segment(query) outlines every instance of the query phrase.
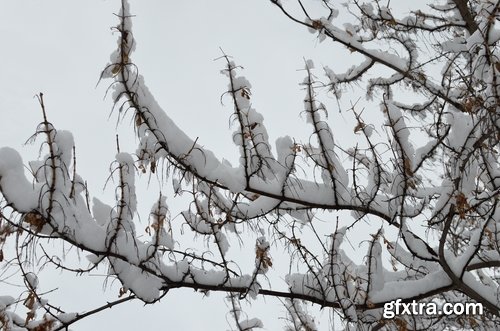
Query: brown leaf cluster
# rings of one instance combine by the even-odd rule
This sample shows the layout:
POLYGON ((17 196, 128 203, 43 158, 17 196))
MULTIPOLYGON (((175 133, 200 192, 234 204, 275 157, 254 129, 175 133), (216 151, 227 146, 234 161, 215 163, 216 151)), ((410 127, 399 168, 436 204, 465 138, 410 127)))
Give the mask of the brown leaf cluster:
POLYGON ((260 260, 263 267, 265 268, 272 267, 273 264, 272 263, 271 259, 268 254, 268 250, 266 249, 264 249, 259 246, 257 246, 256 249, 256 259, 260 260))

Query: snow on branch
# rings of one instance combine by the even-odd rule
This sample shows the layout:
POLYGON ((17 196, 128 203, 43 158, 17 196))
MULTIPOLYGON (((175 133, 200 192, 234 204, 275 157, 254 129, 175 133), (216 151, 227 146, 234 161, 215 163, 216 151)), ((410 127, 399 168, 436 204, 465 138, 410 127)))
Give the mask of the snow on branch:
POLYGON ((127 1, 123 0, 116 27, 117 45, 100 77, 107 82, 118 118, 131 117, 138 144, 134 151, 117 143, 116 155, 110 157, 110 174, 107 185, 114 185, 115 198, 106 203, 92 196, 76 167, 76 144, 71 133, 57 129, 50 123, 43 94, 37 95, 43 117, 31 141, 41 141, 41 156, 25 165, 18 151, 8 147, 0 147, 0 264, 16 270, 24 281, 23 314, 15 307, 19 300, 9 296, 0 296, 0 326, 20 330, 62 330, 82 319, 132 299, 152 304, 183 287, 202 293, 225 292, 233 327, 241 331, 266 327, 262 319, 248 317, 244 311, 247 303, 265 299, 285 305, 287 330, 320 330, 314 309, 325 309, 341 319, 346 330, 474 329, 495 330, 499 329, 500 301, 497 272, 500 265, 500 67, 498 22, 500 2, 459 0, 430 4, 400 16, 398 8, 376 1, 349 1, 342 6, 328 0, 287 2, 270 0, 279 13, 318 36, 320 42, 328 40, 338 53, 353 54, 358 63, 339 70, 324 66, 325 83, 316 75, 312 59, 304 62, 303 104, 296 107, 303 115, 311 136, 305 142, 288 135, 270 143, 268 131, 273 128, 251 102, 258 97, 236 61, 224 53, 219 60, 228 83, 224 95, 231 100, 232 137, 239 159, 235 167, 186 134, 169 116, 174 110, 156 101, 133 59, 136 44, 132 27, 133 16, 127 1), (100 268, 120 284, 119 299, 84 313, 69 312, 46 300, 38 275, 46 262, 68 273, 88 274, 100 268), (485 308, 484 315, 400 315, 390 320, 383 313, 387 304, 399 299, 401 303, 444 303, 477 302, 485 308), (339 116, 352 118, 352 145, 347 145, 325 95, 345 101, 344 87, 357 88, 359 100, 339 116), (175 198, 161 192, 153 200, 147 216, 139 215, 139 184, 148 171, 172 186, 175 198), (87 255, 83 265, 73 268, 64 259, 65 247, 58 256, 48 252, 62 242, 87 255), (187 202, 178 217, 172 215, 172 199, 187 202), (4 260, 3 247, 14 241, 15 257, 4 260), (149 219, 146 227, 140 219, 149 219))

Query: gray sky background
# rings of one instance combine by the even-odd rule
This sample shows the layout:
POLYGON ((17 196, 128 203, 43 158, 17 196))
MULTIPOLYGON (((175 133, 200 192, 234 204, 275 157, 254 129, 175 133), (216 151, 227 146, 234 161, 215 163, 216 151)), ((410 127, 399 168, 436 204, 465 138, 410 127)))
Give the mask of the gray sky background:
MULTIPOLYGON (((304 94, 299 85, 304 76, 304 59, 313 58, 320 78, 322 64, 338 70, 349 67, 357 57, 329 42, 319 43, 316 36, 286 18, 267 0, 203 0, 175 1, 131 0, 131 10, 136 16, 133 21, 137 48, 132 57, 159 103, 190 137, 199 137, 199 143, 237 164, 237 151, 231 140, 232 131, 229 127, 230 103, 221 106, 220 97, 227 87, 227 78, 218 72, 224 67, 224 60, 213 61, 222 55, 221 49, 246 69, 242 73, 252 82, 253 106, 263 114, 271 140, 287 134, 307 141, 311 131, 300 116, 304 94)), ((118 12, 120 0, 98 0, 75 1, 65 0, 0 0, 0 35, 2 42, 0 57, 0 146, 10 146, 20 150, 25 162, 37 158, 39 145, 22 145, 32 135, 42 118, 35 94, 43 91, 49 118, 57 128, 71 131, 75 137, 77 156, 77 172, 88 181, 91 194, 112 204, 113 185, 103 191, 110 163, 115 155, 115 134, 119 132, 122 151, 134 152, 136 143, 132 128, 132 119, 128 117, 117 127, 117 113, 111 114, 112 100, 103 98, 109 82, 104 80, 96 87, 100 72, 116 46, 116 37, 109 28, 118 22, 113 14, 118 12)), ((228 330, 228 307, 218 294, 202 300, 202 295, 180 289, 176 295, 169 295, 153 307, 144 307, 139 303, 129 303, 103 312, 74 325, 73 330, 228 330)), ((51 272, 41 281, 44 289, 60 288, 50 296, 51 303, 69 310, 81 311, 117 298, 119 284, 111 281, 104 286, 104 276, 81 277, 67 276, 58 272, 51 272)), ((249 317, 262 317, 266 330, 275 330, 282 324, 277 315, 284 316, 284 309, 270 298, 254 302, 255 316, 249 311, 249 317), (267 316, 260 316, 259 312, 267 312, 267 316)), ((353 122, 350 114, 338 114, 335 99, 325 99, 332 113, 339 140, 352 135, 353 122)), ((147 226, 147 215, 157 195, 158 183, 153 179, 148 189, 146 184, 138 195, 143 227, 147 226)), ((177 206, 170 199, 173 215, 185 206, 177 206)), ((10 294, 0 284, 0 295, 10 294)))

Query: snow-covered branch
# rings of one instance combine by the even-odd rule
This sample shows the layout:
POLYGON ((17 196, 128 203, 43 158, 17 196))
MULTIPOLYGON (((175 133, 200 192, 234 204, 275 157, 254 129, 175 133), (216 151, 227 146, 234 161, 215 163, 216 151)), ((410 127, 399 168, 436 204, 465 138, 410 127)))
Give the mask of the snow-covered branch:
POLYGON ((259 97, 235 60, 225 53, 219 58, 228 86, 223 96, 231 99, 232 136, 239 162, 234 166, 188 135, 171 119, 172 109, 157 102, 133 60, 136 44, 128 1, 122 0, 116 28, 117 46, 102 74, 120 119, 130 116, 138 143, 134 152, 119 144, 111 162, 108 185, 114 185, 115 198, 108 203, 92 197, 76 168, 75 142, 70 132, 57 129, 48 119, 49 110, 42 93, 37 96, 44 117, 31 140, 43 138, 40 157, 25 165, 18 151, 8 147, 0 148, 0 264, 18 272, 26 289, 23 300, 0 295, 0 325, 7 329, 32 330, 61 330, 87 317, 132 299, 153 305, 179 288, 190 288, 206 296, 211 292, 225 292, 233 326, 240 331, 266 327, 262 320, 246 316, 244 302, 269 297, 285 305, 287 330, 320 330, 309 305, 327 309, 340 317, 346 330, 499 329, 500 305, 498 273, 500 263, 500 57, 498 53, 500 1, 449 1, 411 10, 403 16, 399 7, 390 8, 379 1, 349 1, 343 6, 329 0, 289 2, 270 0, 280 13, 347 54, 353 54, 360 62, 339 72, 325 65, 321 79, 311 59, 304 62, 303 105, 297 105, 297 113, 303 114, 311 136, 306 142, 293 137, 293 129, 272 146, 269 133, 274 123, 268 123, 251 102, 259 97), (85 274, 104 266, 107 276, 120 282, 120 298, 84 313, 68 312, 46 300, 37 276, 46 262, 68 273, 85 274), (471 300, 486 308, 482 316, 403 314, 391 320, 384 315, 385 305, 395 302, 458 303, 471 300), (170 198, 160 192, 146 215, 139 215, 137 185, 148 172, 161 175, 162 180, 171 180, 174 194, 190 200, 174 223, 170 198), (353 144, 346 146, 329 103, 322 101, 325 95, 345 101, 347 86, 364 93, 342 116, 353 119, 353 144), (62 255, 49 254, 46 243, 63 243, 86 254, 86 262, 75 268, 66 264, 62 255), (15 243, 15 258, 4 260, 3 248, 10 239, 15 243), (142 217, 150 220, 143 232, 138 219, 142 217), (23 317, 16 307, 21 300, 26 311, 23 317), (353 253, 348 250, 351 242, 357 243, 353 253), (201 237, 204 249, 194 243, 201 237))

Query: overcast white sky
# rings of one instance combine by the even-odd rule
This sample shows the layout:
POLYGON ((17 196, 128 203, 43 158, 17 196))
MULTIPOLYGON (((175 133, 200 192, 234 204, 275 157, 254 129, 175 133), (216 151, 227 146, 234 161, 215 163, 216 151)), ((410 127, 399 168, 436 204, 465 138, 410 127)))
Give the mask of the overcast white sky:
MULTIPOLYGON (((219 100, 228 83, 219 72, 225 62, 213 60, 222 55, 220 47, 245 69, 244 74, 252 82, 253 106, 263 114, 272 140, 286 134, 307 139, 310 132, 299 115, 304 95, 298 83, 304 78, 304 59, 313 58, 318 68, 324 65, 337 69, 350 67, 353 55, 326 42, 320 44, 315 36, 287 19, 268 0, 193 0, 187 1, 131 0, 131 10, 136 16, 133 21, 137 48, 132 57, 158 101, 186 132, 217 154, 236 163, 237 151, 232 142, 229 126, 230 104, 222 106, 219 100)), ((122 150, 135 152, 135 142, 129 117, 117 127, 117 113, 110 115, 111 99, 103 99, 108 82, 104 81, 96 87, 100 72, 117 43, 109 28, 118 22, 112 14, 118 12, 120 0, 91 0, 81 1, 59 0, 0 0, 0 37, 3 43, 0 58, 0 146, 12 146, 21 152, 26 162, 37 157, 38 145, 23 146, 41 120, 41 113, 34 95, 43 91, 49 118, 57 128, 72 131, 76 142, 78 173, 88 181, 91 194, 111 203, 113 188, 102 191, 115 153, 115 134, 119 132, 122 150)), ((214 330, 229 329, 226 321, 228 308, 218 294, 202 300, 200 294, 192 295, 192 291, 179 291, 180 295, 167 296, 160 304, 145 308, 140 304, 127 304, 101 313, 75 325, 74 330, 214 330), (195 314, 200 310, 208 317, 209 325, 195 314)), ((44 289, 59 288, 53 295, 53 304, 78 311, 92 308, 92 304, 116 298, 118 284, 103 285, 104 277, 68 277, 51 272, 49 277, 41 282, 44 289)), ((332 117, 340 139, 347 134, 351 135, 353 126, 350 115, 343 114, 332 117)), ((151 192, 143 191, 145 203, 138 202, 144 224, 152 202, 157 196, 157 187, 153 182, 151 192)), ((266 299, 253 304, 262 311, 273 305, 272 314, 285 315, 275 300, 266 299)), ((267 330, 276 330, 281 323, 275 315, 262 318, 267 330)), ((338 113, 332 98, 330 112, 338 113)), ((6 294, 0 284, 0 296, 6 294)))

